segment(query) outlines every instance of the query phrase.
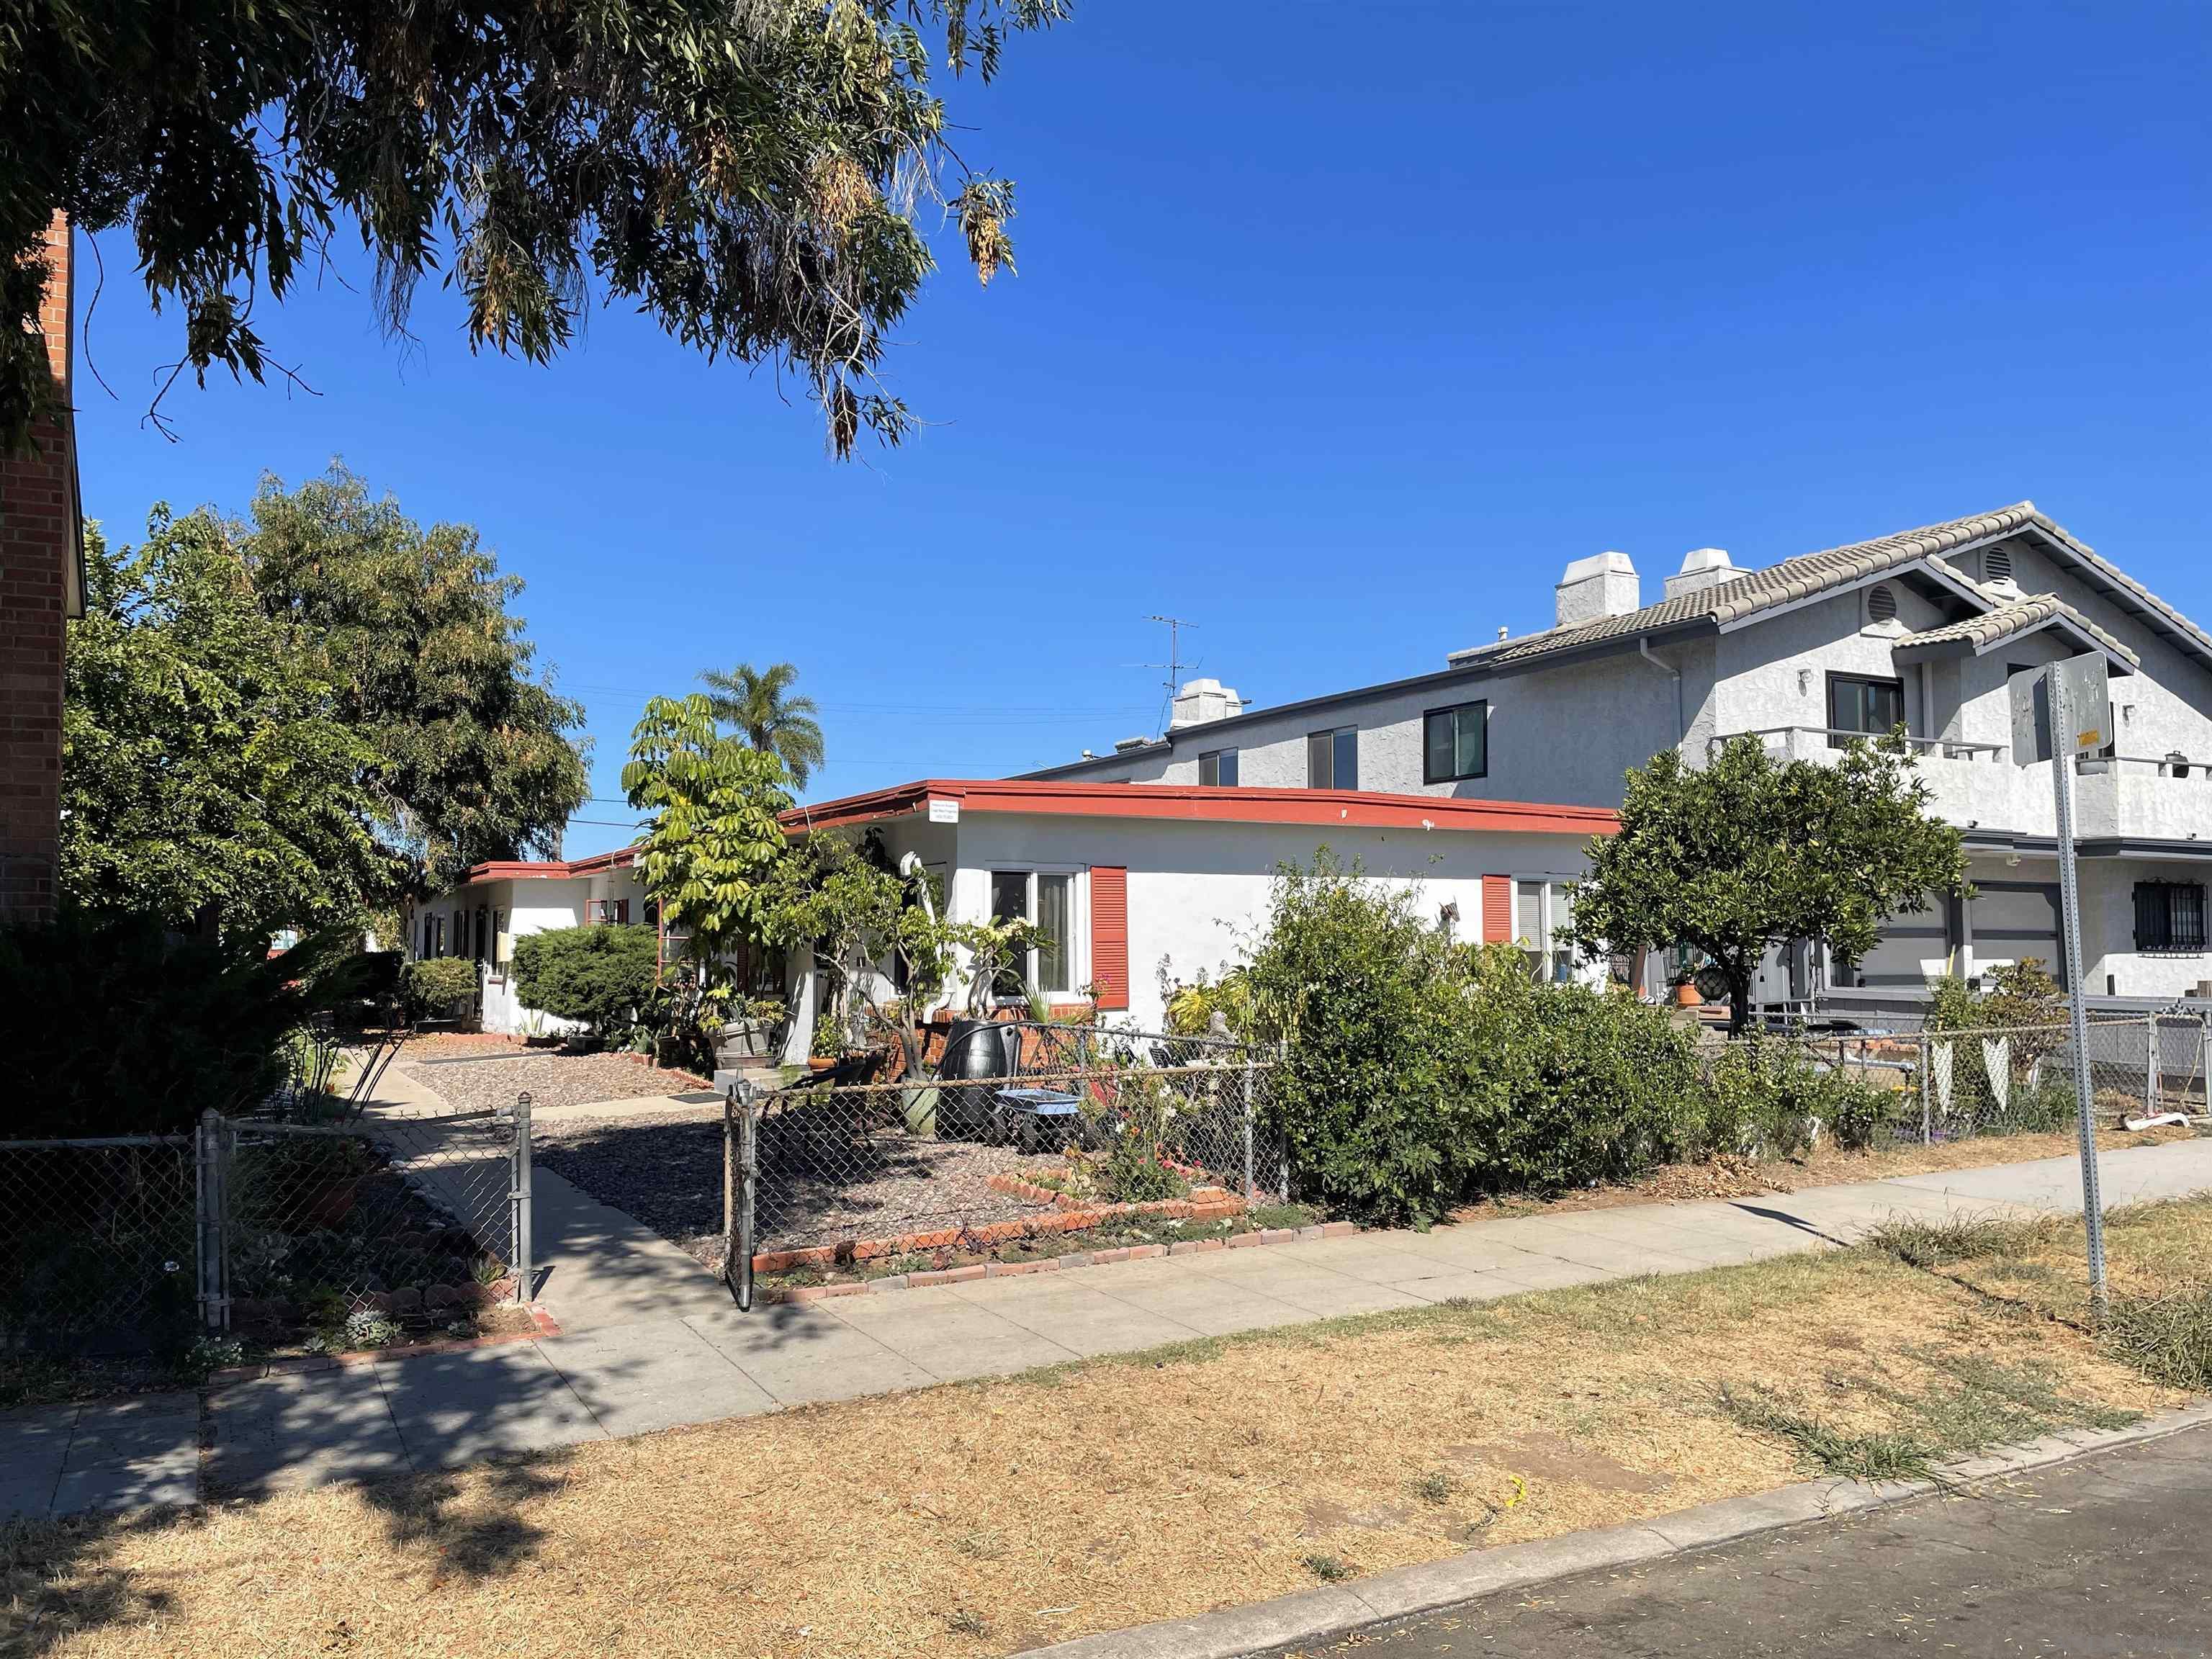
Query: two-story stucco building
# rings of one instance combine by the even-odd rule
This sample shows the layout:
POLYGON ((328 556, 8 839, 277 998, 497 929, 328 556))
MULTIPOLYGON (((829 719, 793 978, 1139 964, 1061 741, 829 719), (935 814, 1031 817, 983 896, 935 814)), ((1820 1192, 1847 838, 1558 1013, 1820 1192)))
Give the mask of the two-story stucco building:
POLYGON ((2014 765, 2008 677, 2084 652, 2106 659, 2118 739, 2104 757, 2077 761, 2086 988, 2094 995, 2171 999, 2212 977, 2204 894, 2212 830, 2212 636, 2025 501, 1995 512, 1741 569, 1718 549, 1693 550, 1650 604, 1628 556, 1610 551, 1571 563, 1557 587, 1554 626, 1454 652, 1440 671, 1257 709, 1211 679, 1185 686, 1168 732, 1029 776, 1036 781, 1370 791, 1396 796, 1618 805, 1626 770, 1673 746, 1695 764, 1727 738, 1753 733, 1780 753, 1821 758, 1849 734, 1905 728, 1938 811, 1966 833, 1974 896, 1901 921, 1863 963, 1831 967, 1808 950, 1778 955, 1761 980, 1760 996, 1869 1003, 1919 997, 1931 975, 1972 975, 2026 955, 2060 962, 2051 763, 2014 765))

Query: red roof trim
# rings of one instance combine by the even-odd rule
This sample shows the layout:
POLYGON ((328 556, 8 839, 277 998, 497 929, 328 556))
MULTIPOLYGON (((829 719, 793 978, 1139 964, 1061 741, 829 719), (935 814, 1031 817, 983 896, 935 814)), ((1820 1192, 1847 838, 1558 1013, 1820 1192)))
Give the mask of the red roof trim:
POLYGON ((635 861, 635 848, 622 848, 576 860, 496 860, 482 863, 471 868, 462 885, 471 885, 484 882, 524 879, 563 879, 588 876, 629 866, 635 861))
POLYGON ((1618 829, 1618 815, 1610 809, 1559 804, 1485 800, 1352 791, 1061 781, 1048 780, 939 780, 924 781, 788 811, 781 820, 790 833, 860 824, 921 813, 932 799, 957 800, 963 811, 994 811, 1149 820, 1467 830, 1585 836, 1612 833, 1618 829))

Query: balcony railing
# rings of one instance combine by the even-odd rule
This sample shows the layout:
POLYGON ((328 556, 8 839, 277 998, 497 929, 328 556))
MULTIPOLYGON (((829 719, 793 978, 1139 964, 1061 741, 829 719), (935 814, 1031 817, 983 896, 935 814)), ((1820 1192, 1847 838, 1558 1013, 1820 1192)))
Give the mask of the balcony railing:
MULTIPOLYGON (((1778 747, 1786 757, 1796 757, 1802 748, 1823 751, 1838 746, 1841 742, 1863 739, 1879 735, 1849 730, 1799 726, 1781 726, 1709 737, 1706 749, 1709 757, 1729 742, 1742 737, 1757 737, 1771 749, 1778 747)), ((1906 736, 1904 740, 1915 752, 1940 758, 1998 762, 2008 755, 2008 745, 1972 741, 1906 736)))
POLYGON ((2196 783, 2212 782, 2212 769, 2204 762, 2174 754, 2161 757, 2123 756, 2078 757, 2075 770, 2083 776, 2106 774, 2157 776, 2196 783))

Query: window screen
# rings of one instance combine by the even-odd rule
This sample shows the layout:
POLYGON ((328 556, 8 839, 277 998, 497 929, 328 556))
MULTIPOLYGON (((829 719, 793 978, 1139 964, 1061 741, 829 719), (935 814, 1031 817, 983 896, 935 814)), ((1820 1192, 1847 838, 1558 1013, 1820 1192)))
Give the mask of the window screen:
POLYGON ((1201 753, 1199 757, 1199 781, 1203 787, 1236 787, 1238 781, 1238 752, 1235 748, 1201 753))

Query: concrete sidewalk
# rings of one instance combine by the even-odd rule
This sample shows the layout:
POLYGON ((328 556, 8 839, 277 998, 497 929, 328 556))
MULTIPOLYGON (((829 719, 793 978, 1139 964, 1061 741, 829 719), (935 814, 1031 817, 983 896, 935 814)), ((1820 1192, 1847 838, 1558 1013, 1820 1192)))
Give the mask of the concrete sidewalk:
MULTIPOLYGON (((647 1249, 629 1218, 574 1193, 540 1212, 562 1242, 540 1252, 553 1262, 548 1291, 568 1268, 575 1328, 556 1338, 240 1383, 210 1393, 203 1491, 240 1493, 409 1470, 980 1376, 1209 1335, 1384 1310, 1717 1266, 1834 1247, 1893 1215, 2079 1212, 2078 1176, 2063 1158, 1729 1200, 1654 1204, 1224 1250, 736 1311, 708 1272, 665 1245, 673 1262, 647 1249)), ((33 1412, 0 1419, 0 1501, 31 1511, 164 1499, 175 1489, 133 1492, 134 1471, 172 1468, 191 1438, 181 1431, 100 1449, 99 1407, 82 1407, 68 1421, 33 1412), (73 1439, 53 1449, 62 1432, 90 1434, 81 1456, 73 1439), (107 1470, 70 1486, 69 1473, 107 1470)), ((2103 1190, 2114 1206, 2212 1190, 2212 1139, 2103 1153, 2103 1190)))

